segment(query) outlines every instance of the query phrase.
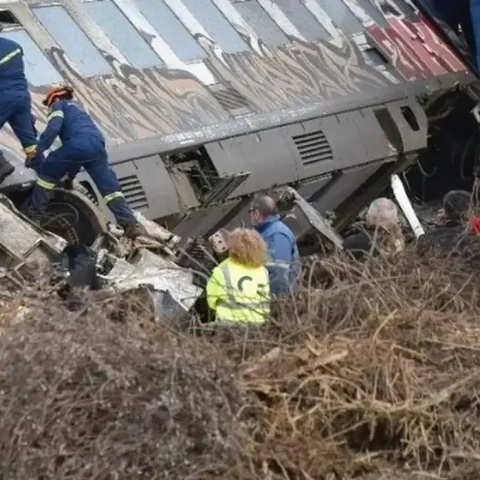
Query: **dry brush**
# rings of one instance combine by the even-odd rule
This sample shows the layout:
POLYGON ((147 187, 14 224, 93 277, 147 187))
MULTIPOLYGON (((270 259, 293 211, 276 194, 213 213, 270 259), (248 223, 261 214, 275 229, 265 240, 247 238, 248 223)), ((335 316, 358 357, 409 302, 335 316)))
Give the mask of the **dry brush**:
POLYGON ((307 287, 294 299, 275 305, 276 316, 265 329, 229 337, 200 331, 177 331, 154 324, 136 293, 120 299, 88 295, 88 309, 69 313, 52 295, 33 294, 4 302, 0 322, 0 427, 3 434, 0 441, 1 478, 14 479, 214 479, 285 480, 354 479, 374 480, 431 479, 466 480, 480 477, 480 424, 479 420, 480 338, 478 280, 451 263, 420 264, 411 258, 388 264, 373 259, 366 265, 349 265, 335 257, 312 266, 307 287))

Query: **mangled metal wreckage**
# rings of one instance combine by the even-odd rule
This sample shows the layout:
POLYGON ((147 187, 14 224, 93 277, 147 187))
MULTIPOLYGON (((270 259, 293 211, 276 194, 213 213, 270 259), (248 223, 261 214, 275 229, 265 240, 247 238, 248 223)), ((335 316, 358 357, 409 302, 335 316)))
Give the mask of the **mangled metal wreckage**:
MULTIPOLYGON (((91 248, 97 255, 96 269, 105 289, 115 292, 123 292, 145 286, 150 293, 155 310, 176 313, 186 312, 191 309, 203 290, 193 282, 193 275, 190 270, 179 266, 174 261, 175 255, 173 249, 180 239, 139 214, 138 219, 142 224, 146 235, 133 242, 124 238, 121 231, 107 222, 100 209, 76 192, 62 192, 74 199, 97 220, 97 237, 91 248)), ((66 215, 55 218, 55 229, 61 236, 38 226, 16 208, 12 201, 4 195, 0 193, 0 281, 12 287, 22 288, 28 280, 38 279, 39 272, 48 271, 52 264, 61 263, 65 255, 65 250, 71 240, 70 231, 74 226, 74 217, 66 215), (63 228, 59 229, 60 222, 63 228)))
MULTIPOLYGON (((50 226, 54 232, 38 226, 22 213, 7 196, 0 194, 0 283, 7 283, 11 286, 22 288, 29 279, 38 279, 39 272, 48 271, 50 265, 64 261, 66 248, 70 245, 80 245, 75 231, 80 211, 91 219, 95 219, 95 239, 89 246, 90 251, 95 252, 95 269, 104 289, 119 293, 141 288, 147 290, 156 317, 165 320, 189 315, 202 295, 206 282, 213 267, 227 254, 226 231, 222 229, 207 238, 200 237, 183 239, 144 217, 141 213, 135 212, 145 234, 133 241, 124 237, 122 229, 110 223, 99 207, 82 194, 75 191, 56 189, 57 198, 62 195, 68 198, 71 211, 51 218, 50 226)), ((275 191, 281 205, 284 220, 297 231, 299 239, 305 231, 313 229, 334 248, 342 248, 342 239, 323 217, 291 187, 275 191)))

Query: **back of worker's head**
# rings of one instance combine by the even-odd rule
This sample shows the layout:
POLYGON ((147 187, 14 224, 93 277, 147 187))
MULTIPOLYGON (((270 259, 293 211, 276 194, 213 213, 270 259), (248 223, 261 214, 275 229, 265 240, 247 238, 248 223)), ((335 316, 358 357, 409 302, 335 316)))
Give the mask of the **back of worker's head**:
POLYGON ((250 209, 251 218, 251 222, 253 225, 257 225, 265 221, 268 217, 273 216, 278 214, 278 209, 275 200, 271 197, 266 195, 262 195, 254 200, 250 209))
POLYGON ((259 267, 266 264, 267 258, 267 247, 265 242, 261 236, 256 230, 243 228, 237 228, 230 233, 227 241, 228 245, 229 257, 236 262, 242 265, 253 267, 259 267))
POLYGON ((52 87, 48 92, 46 96, 42 103, 46 106, 50 108, 57 100, 64 99, 69 100, 73 98, 74 90, 72 87, 64 85, 60 85, 52 87))
POLYGON ((461 190, 452 190, 445 195, 443 201, 443 205, 444 215, 447 220, 458 220, 465 221, 468 219, 471 199, 469 192, 461 190))

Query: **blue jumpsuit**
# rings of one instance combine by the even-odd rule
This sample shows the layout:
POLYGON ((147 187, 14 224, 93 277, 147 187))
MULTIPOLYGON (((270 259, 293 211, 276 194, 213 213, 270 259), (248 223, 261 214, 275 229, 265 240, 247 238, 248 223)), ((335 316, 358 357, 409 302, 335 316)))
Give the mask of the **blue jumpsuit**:
POLYGON ((475 16, 475 10, 478 10, 479 0, 423 0, 423 3, 432 15, 445 23, 458 35, 460 34, 460 27, 473 59, 478 65, 477 60, 480 42, 478 36, 475 32, 476 30, 480 32, 480 26, 474 16, 480 17, 480 11, 475 16))
POLYGON ((50 192, 65 175, 73 180, 83 166, 96 185, 119 224, 123 226, 135 221, 134 213, 126 202, 116 175, 109 166, 104 137, 92 119, 75 101, 60 99, 52 105, 47 121, 47 127, 40 137, 38 142, 36 164, 34 168, 38 175, 35 187, 31 198, 30 209, 30 215, 35 218, 43 215, 47 207, 50 192), (50 153, 47 158, 43 160, 43 152, 51 146, 57 136, 62 140, 62 146, 50 153))
POLYGON ((477 69, 480 69, 480 0, 470 0, 470 10, 472 22, 475 41, 476 47, 476 63, 477 69))
POLYGON ((35 131, 33 127, 34 123, 31 110, 31 97, 28 88, 28 83, 25 75, 23 57, 23 49, 18 43, 6 38, 0 37, 0 129, 8 122, 17 137, 21 143, 24 150, 27 154, 32 153, 35 149, 37 142, 35 131))

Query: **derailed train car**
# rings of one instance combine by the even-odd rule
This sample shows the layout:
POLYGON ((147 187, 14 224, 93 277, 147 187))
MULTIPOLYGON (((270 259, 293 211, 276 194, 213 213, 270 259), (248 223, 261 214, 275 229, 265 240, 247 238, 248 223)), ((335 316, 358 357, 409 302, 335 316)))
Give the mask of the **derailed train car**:
MULTIPOLYGON (((59 3, 42 0, 8 0, 0 13, 5 35, 18 41, 24 47, 38 130, 44 127, 47 113, 40 103, 48 85, 62 81, 74 86, 78 98, 91 113, 107 137, 111 161, 130 205, 180 235, 204 236, 247 219, 251 195, 280 186, 291 185, 322 213, 334 212, 336 227, 343 228, 386 184, 390 175, 411 165, 429 144, 429 135, 450 118, 476 118, 471 112, 477 101, 477 77, 432 22, 410 0, 67 0, 59 3)), ((17 204, 25 200, 36 176, 23 167, 23 153, 9 129, 4 129, 0 141, 18 170, 1 187, 17 204)), ((78 232, 83 242, 90 242, 88 216, 79 211, 78 232)), ((79 178, 93 200, 103 202, 86 174, 79 178)), ((62 202, 54 202, 50 208, 69 209, 63 193, 62 202)))

